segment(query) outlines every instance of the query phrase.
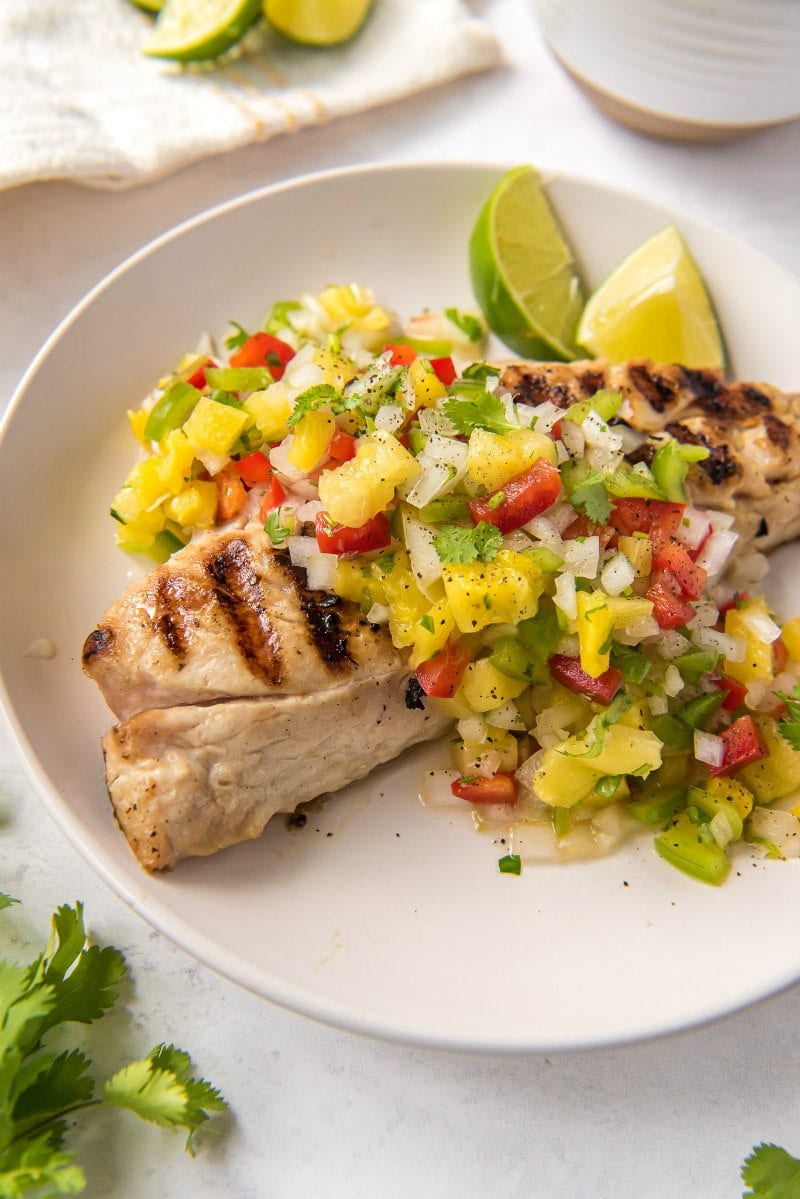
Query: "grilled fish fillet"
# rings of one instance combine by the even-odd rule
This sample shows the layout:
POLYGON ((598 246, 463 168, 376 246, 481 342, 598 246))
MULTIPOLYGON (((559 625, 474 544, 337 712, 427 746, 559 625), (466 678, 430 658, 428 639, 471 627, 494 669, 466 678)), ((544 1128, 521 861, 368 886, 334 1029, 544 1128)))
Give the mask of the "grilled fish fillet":
POLYGON ((393 647, 387 628, 369 625, 355 605, 305 586, 305 572, 292 566, 286 553, 275 551, 260 526, 201 538, 122 593, 84 643, 83 665, 120 721, 102 740, 108 791, 117 819, 140 863, 149 871, 169 867, 187 855, 208 854, 261 833, 268 819, 322 793, 341 788, 416 743, 439 735, 450 721, 406 695, 410 674, 404 657, 393 647))
POLYGON ((690 468, 686 484, 692 504, 734 513, 741 547, 769 550, 800 535, 800 394, 786 394, 764 383, 726 383, 721 372, 686 368, 671 364, 657 365, 644 359, 617 366, 591 360, 568 363, 515 363, 503 367, 500 382, 520 400, 535 405, 548 400, 562 409, 605 388, 620 392, 624 400, 614 423, 621 421, 644 436, 643 444, 628 457, 632 462, 651 459, 665 434, 682 443, 706 446, 710 457, 690 468))

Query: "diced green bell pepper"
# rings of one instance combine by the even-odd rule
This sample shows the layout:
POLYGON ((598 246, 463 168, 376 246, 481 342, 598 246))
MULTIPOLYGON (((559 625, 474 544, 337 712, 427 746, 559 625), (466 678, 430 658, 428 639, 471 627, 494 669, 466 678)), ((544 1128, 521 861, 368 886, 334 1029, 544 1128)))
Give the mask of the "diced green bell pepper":
POLYGON ((169 432, 182 427, 201 397, 201 391, 186 382, 178 382, 161 396, 150 412, 144 430, 144 435, 148 440, 158 442, 169 432))
POLYGON ((655 837, 655 848, 659 855, 671 865, 689 875, 712 885, 721 885, 729 873, 730 863, 724 851, 714 842, 707 842, 701 835, 699 826, 692 822, 687 813, 680 813, 669 827, 655 837))

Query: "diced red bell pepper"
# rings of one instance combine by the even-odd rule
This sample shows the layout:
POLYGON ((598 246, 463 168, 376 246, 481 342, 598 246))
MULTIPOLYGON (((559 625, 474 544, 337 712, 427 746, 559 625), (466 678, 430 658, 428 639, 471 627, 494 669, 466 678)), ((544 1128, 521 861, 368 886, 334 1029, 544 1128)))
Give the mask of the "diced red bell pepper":
POLYGON ((323 553, 342 555, 358 554, 387 547, 391 541, 390 523, 381 511, 360 527, 351 527, 339 524, 333 524, 326 513, 320 511, 315 520, 315 529, 318 548, 323 553))
POLYGON ((337 428, 334 434, 328 449, 328 456, 340 464, 355 457, 357 444, 357 439, 343 430, 337 428))
POLYGON ((585 538, 589 536, 598 536, 601 548, 604 549, 616 541, 617 531, 611 526, 590 522, 585 513, 579 512, 567 527, 562 535, 565 540, 570 539, 585 538))
POLYGON ((257 332, 249 337, 238 350, 231 354, 229 359, 231 367, 257 367, 266 366, 276 381, 282 377, 287 364, 295 354, 294 348, 283 341, 265 332, 257 332))
POLYGON ((440 382, 445 386, 451 385, 454 381, 457 374, 455 366, 451 357, 443 357, 439 358, 430 358, 430 364, 440 382))
POLYGON ((491 777, 463 777, 451 782, 451 791, 453 795, 472 803, 489 804, 503 803, 512 804, 516 803, 518 787, 516 779, 512 773, 499 772, 491 777))
POLYGON ((580 667, 580 659, 561 654, 554 654, 548 661, 548 667, 553 678, 565 688, 578 694, 586 695, 591 699, 607 706, 617 693, 622 682, 622 673, 613 665, 595 679, 580 667))
POLYGON ((202 362, 191 376, 187 380, 188 384, 201 391, 206 385, 206 380, 205 371, 208 366, 214 367, 216 364, 212 358, 205 358, 202 362))
POLYGON ((265 482, 272 476, 272 469, 269 460, 262 451, 258 450, 241 459, 236 464, 240 476, 244 484, 249 487, 265 482))
POLYGON ((239 474, 237 462, 232 461, 219 471, 215 477, 217 492, 217 518, 221 521, 228 521, 238 514, 244 504, 247 493, 239 474))
POLYGON ((417 352, 411 345, 403 344, 388 343, 384 347, 383 352, 391 352, 390 364, 394 366, 409 366, 417 358, 417 352))
POLYGON ((459 687, 470 660, 469 649, 464 645, 448 640, 442 650, 431 658, 421 663, 416 670, 417 681, 426 695, 442 698, 451 698, 459 687))
POLYGON ((680 586, 669 571, 663 570, 657 572, 653 577, 653 581, 645 596, 653 603, 653 616, 661 629, 666 630, 677 629, 685 624, 695 616, 694 607, 682 596, 680 586))
POLYGON ((749 599, 749 592, 745 590, 741 591, 737 591, 728 599, 722 601, 718 606, 720 616, 724 616, 728 612, 749 599))
POLYGON ((740 681, 724 675, 720 679, 720 689, 724 690, 728 693, 722 704, 722 708, 727 711, 736 711, 744 701, 747 691, 747 686, 740 681))
POLYGON ((700 599, 707 576, 707 572, 693 561, 685 547, 673 538, 662 542, 656 550, 655 543, 652 565, 655 570, 668 570, 678 583, 683 594, 690 599, 700 599))
POLYGON ((615 499, 609 523, 621 533, 629 535, 639 531, 650 535, 655 553, 675 534, 680 525, 686 505, 651 499, 631 497, 615 499))
POLYGON ((280 481, 273 475, 262 498, 259 510, 259 518, 262 522, 265 521, 269 513, 277 507, 281 505, 286 498, 286 493, 280 481))
POLYGON ((725 744, 723 760, 719 767, 708 767, 709 775, 715 777, 730 774, 749 764, 762 759, 768 755, 768 749, 754 718, 749 715, 742 715, 720 734, 725 744))
POLYGON ((788 650, 783 640, 780 636, 772 644, 772 648, 773 668, 776 674, 783 671, 788 661, 789 657, 788 650))
POLYGON ((474 524, 484 521, 494 524, 504 534, 522 526, 543 512, 555 502, 561 490, 561 481, 558 469, 545 458, 539 458, 525 471, 511 480, 489 496, 471 500, 468 505, 474 524))

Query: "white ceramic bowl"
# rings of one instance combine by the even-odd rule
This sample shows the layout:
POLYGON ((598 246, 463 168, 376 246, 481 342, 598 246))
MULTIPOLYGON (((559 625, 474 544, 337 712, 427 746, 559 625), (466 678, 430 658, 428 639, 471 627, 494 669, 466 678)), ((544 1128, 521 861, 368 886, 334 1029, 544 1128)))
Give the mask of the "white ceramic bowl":
MULTIPOLYGON (((486 165, 431 164, 354 169, 293 181, 234 200, 168 233, 121 265, 78 306, 37 356, 7 414, 0 443, 0 694, 33 782, 60 827, 118 894, 154 926, 226 976, 290 1008, 357 1031, 424 1044, 484 1050, 563 1049, 630 1041, 718 1016, 800 978, 800 862, 764 862, 741 847, 729 882, 717 891, 681 875, 657 858, 648 832, 613 857, 579 864, 526 866, 518 879, 498 873, 502 847, 473 831, 469 811, 432 811, 416 799, 426 768, 448 763, 444 744, 409 754, 332 799, 299 831, 275 818, 262 838, 152 878, 140 869, 113 820, 103 785, 99 737, 112 720, 96 689, 79 669, 82 641, 129 576, 132 562, 115 548, 108 504, 136 453, 124 414, 204 331, 224 336, 230 317, 254 327, 274 301, 333 282, 362 281, 406 315, 427 306, 471 306, 466 245, 477 211, 504 168, 486 165), (30 653, 31 644, 46 637, 57 650, 51 660, 30 653), (30 501, 32 469, 48 486, 30 501)), ((739 375, 789 388, 798 384, 796 337, 800 321, 800 282, 748 246, 648 201, 578 178, 557 174, 546 185, 591 287, 638 243, 675 219, 707 278, 739 375)), ((789 548, 776 562, 770 593, 778 611, 794 611, 799 552, 789 548)))
POLYGON ((800 117, 800 4, 795 0, 535 0, 542 31, 555 55, 598 105, 614 117, 645 132, 689 139, 731 135, 800 117))

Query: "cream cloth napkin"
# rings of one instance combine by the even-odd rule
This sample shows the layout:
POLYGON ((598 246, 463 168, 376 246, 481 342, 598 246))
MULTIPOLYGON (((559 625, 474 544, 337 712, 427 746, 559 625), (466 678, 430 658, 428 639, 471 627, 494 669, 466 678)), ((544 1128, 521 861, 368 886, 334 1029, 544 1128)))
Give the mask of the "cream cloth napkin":
POLYGON ((392 101, 471 72, 490 68, 500 61, 500 49, 492 33, 457 0, 378 0, 362 33, 345 46, 323 50, 294 46, 273 34, 261 22, 247 36, 245 53, 219 67, 183 68, 144 56, 141 51, 151 20, 125 0, 0 0, 0 188, 43 179, 68 178, 96 186, 122 187, 144 182, 202 157, 392 101))

